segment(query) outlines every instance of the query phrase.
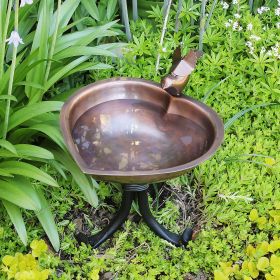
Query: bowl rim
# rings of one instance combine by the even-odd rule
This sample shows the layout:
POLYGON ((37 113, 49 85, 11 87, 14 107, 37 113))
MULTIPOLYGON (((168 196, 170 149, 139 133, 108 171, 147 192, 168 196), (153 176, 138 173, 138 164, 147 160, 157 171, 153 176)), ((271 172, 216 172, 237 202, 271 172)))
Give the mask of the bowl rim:
POLYGON ((74 143, 69 124, 69 115, 77 98, 88 94, 88 91, 99 86, 114 82, 115 83, 135 83, 148 85, 156 88, 166 93, 162 88, 160 84, 153 81, 137 78, 116 77, 98 81, 90 84, 78 90, 71 96, 68 99, 64 104, 60 113, 60 127, 66 145, 70 153, 83 173, 94 176, 123 177, 138 177, 153 176, 176 173, 186 171, 197 166, 211 157, 222 143, 224 138, 224 126, 222 120, 214 110, 205 104, 191 97, 187 96, 174 97, 170 95, 170 98, 177 99, 187 100, 195 104, 206 112, 209 120, 212 124, 215 131, 215 137, 213 143, 206 152, 199 157, 191 161, 184 164, 162 169, 141 171, 128 171, 106 170, 101 170, 88 168, 82 157, 80 155, 74 143))

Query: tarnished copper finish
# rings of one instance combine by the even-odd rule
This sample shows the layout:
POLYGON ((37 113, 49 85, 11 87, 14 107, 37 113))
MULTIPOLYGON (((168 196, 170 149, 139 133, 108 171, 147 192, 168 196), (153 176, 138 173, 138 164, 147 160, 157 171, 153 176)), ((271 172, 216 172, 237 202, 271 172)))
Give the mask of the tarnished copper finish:
POLYGON ((61 114, 61 129, 68 149, 83 172, 92 175, 95 179, 100 180, 124 183, 135 183, 139 184, 163 181, 180 175, 209 158, 216 150, 223 140, 224 131, 222 122, 216 113, 206 105, 189 97, 174 97, 164 90, 159 84, 141 79, 129 78, 113 78, 94 83, 80 90, 64 104, 61 114))
POLYGON ((181 50, 179 46, 175 51, 174 54, 173 59, 173 63, 170 74, 162 79, 161 84, 163 89, 164 89, 169 93, 174 96, 181 96, 182 94, 181 92, 187 83, 189 79, 191 72, 195 69, 196 63, 199 57, 201 57, 202 53, 201 51, 190 51, 187 55, 182 58, 181 57, 181 50))
POLYGON ((141 79, 129 78, 117 78, 100 81, 81 89, 64 104, 61 113, 61 129, 68 148, 73 157, 83 172, 92 175, 95 179, 100 180, 123 183, 123 197, 120 209, 108 226, 95 235, 89 236, 81 232, 76 236, 78 241, 88 243, 95 249, 110 237, 121 225, 129 214, 133 198, 137 198, 140 212, 144 221, 160 237, 177 246, 185 246, 192 237, 192 229, 188 228, 181 235, 171 232, 157 222, 149 209, 148 197, 147 193, 148 183, 164 181, 182 174, 209 158, 217 150, 223 139, 224 130, 222 121, 214 111, 204 104, 189 97, 182 96, 181 92, 194 68, 198 57, 198 52, 192 51, 182 59, 180 54, 170 74, 162 80, 162 85, 141 79))

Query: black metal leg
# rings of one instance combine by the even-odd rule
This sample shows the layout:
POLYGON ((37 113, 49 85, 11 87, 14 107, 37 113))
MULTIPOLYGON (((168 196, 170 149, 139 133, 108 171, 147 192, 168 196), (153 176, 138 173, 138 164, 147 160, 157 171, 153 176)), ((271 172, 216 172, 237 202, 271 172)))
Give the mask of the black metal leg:
POLYGON ((116 232, 119 227, 123 224, 130 212, 131 207, 134 195, 134 193, 129 191, 124 190, 123 193, 122 200, 120 208, 118 212, 109 224, 109 225, 95 235, 89 236, 83 233, 80 233, 76 235, 76 237, 79 243, 83 242, 87 244, 90 244, 93 248, 97 248, 99 246, 105 241, 112 236, 114 232, 116 232))
POLYGON ((124 188, 121 205, 119 210, 108 226, 95 235, 89 236, 83 233, 76 234, 76 237, 79 243, 83 242, 90 245, 94 248, 98 247, 105 241, 112 236, 115 231, 122 225, 127 218, 130 212, 132 202, 136 193, 138 194, 139 209, 143 219, 147 224, 157 235, 175 245, 178 246, 186 245, 192 237, 192 229, 188 228, 184 231, 182 235, 177 234, 171 232, 157 222, 153 216, 150 210, 148 202, 148 195, 147 193, 148 185, 140 185, 132 184, 130 185, 125 185, 124 188))
POLYGON ((183 233, 182 235, 179 235, 171 232, 157 222, 155 218, 153 216, 150 210, 148 202, 148 197, 147 192, 145 189, 144 191, 138 192, 138 196, 139 208, 141 214, 144 220, 147 224, 157 235, 173 244, 177 246, 186 245, 191 238, 192 238, 192 229, 187 228, 183 233))

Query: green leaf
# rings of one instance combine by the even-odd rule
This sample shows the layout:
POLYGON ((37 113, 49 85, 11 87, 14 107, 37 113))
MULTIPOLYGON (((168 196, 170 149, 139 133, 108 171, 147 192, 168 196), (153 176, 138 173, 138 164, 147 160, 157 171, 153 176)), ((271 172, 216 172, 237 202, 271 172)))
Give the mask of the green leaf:
POLYGON ((65 171, 65 169, 62 164, 61 164, 58 162, 54 160, 49 163, 57 170, 57 171, 66 181, 67 179, 67 177, 64 171, 65 171))
POLYGON ((97 207, 98 203, 98 198, 95 190, 85 174, 83 174, 77 165, 69 155, 68 153, 61 151, 56 151, 58 150, 54 151, 53 152, 56 160, 62 163, 66 169, 70 172, 78 186, 80 187, 85 197, 86 201, 88 201, 93 207, 97 207))
POLYGON ((214 280, 227 280, 229 279, 227 275, 223 272, 219 270, 215 270, 214 273, 214 280))
MULTIPOLYGON (((50 123, 51 124, 45 123, 41 123, 32 126, 28 128, 24 128, 18 129, 13 131, 9 137, 13 142, 20 143, 29 139, 35 134, 38 132, 42 133, 46 135, 60 147, 64 150, 66 150, 65 144, 59 128, 57 122, 56 124, 50 123)), ((0 155, 1 157, 1 152, 0 155)))
POLYGON ((37 180, 45 184, 50 185, 55 187, 59 187, 56 181, 49 175, 43 171, 36 167, 28 163, 23 162, 19 161, 5 161, 0 163, 0 168, 8 172, 9 173, 17 175, 21 175, 27 177, 37 180))
POLYGON ((219 87, 220 84, 227 80, 230 76, 227 77, 223 79, 217 83, 212 87, 208 90, 202 99, 202 102, 205 102, 213 91, 218 87, 219 87))
MULTIPOLYGON (((6 170, 0 169, 0 176, 9 177, 15 177, 10 173, 6 171, 6 170)), ((0 156, 1 158, 1 153, 0 156)))
POLYGON ((34 117, 38 116, 47 112, 56 111, 60 111, 63 104, 62 102, 56 101, 43 101, 38 103, 30 105, 29 105, 19 110, 12 114, 10 118, 8 130, 10 130, 30 119, 34 117))
POLYGON ((258 218, 258 213, 257 209, 252 209, 249 216, 250 221, 256 221, 258 218))
MULTIPOLYGON (((39 9, 38 14, 38 22, 34 37, 32 46, 31 53, 38 48, 38 53, 35 60, 48 59, 48 49, 49 45, 48 41, 49 37, 50 27, 52 23, 53 9, 54 1, 50 0, 46 0, 44 1, 40 1, 39 9)), ((26 82, 38 84, 43 85, 46 63, 41 63, 35 67, 28 73, 26 78, 26 82)), ((39 101, 41 98, 41 90, 37 89, 33 87, 26 86, 25 90, 27 95, 32 102, 39 101)))
POLYGON ((246 113, 251 111, 255 109, 270 106, 275 106, 280 104, 278 103, 263 103, 265 104, 255 105, 241 111, 236 114, 231 118, 224 124, 224 128, 225 130, 229 128, 232 124, 246 113))
POLYGON ((257 265, 257 269, 261 271, 265 271, 269 266, 269 259, 266 257, 262 257, 258 260, 257 265))
MULTIPOLYGON (((63 32, 64 31, 63 28, 65 28, 72 17, 74 12, 75 12, 80 3, 80 0, 64 0, 61 6, 59 18, 59 33, 63 32)), ((53 14, 50 31, 50 35, 52 35, 55 29, 56 20, 57 16, 57 11, 53 14)))
POLYGON ((50 160, 55 158, 53 156, 53 155, 51 152, 44 148, 29 144, 16 144, 15 147, 19 155, 23 157, 32 157, 50 160))
POLYGON ((52 140, 61 148, 64 150, 66 150, 66 149, 63 138, 61 134, 60 130, 57 126, 46 124, 39 124, 31 127, 28 129, 39 131, 44 134, 46 135, 52 140))
POLYGON ((31 87, 45 91, 45 88, 41 85, 36 83, 30 82, 18 82, 17 84, 16 82, 14 86, 19 86, 23 85, 31 87))
POLYGON ((36 192, 30 182, 22 177, 18 176, 16 176, 16 177, 10 180, 4 181, 5 180, 0 180, 0 198, 4 199, 20 207, 31 210, 39 210, 41 209, 41 205, 36 192))
POLYGON ((17 155, 17 151, 13 144, 12 145, 9 141, 2 139, 0 139, 0 147, 2 147, 16 155, 17 155))
POLYGON ((9 139, 12 143, 16 144, 21 143, 29 143, 27 142, 31 139, 33 139, 33 134, 34 136, 37 132, 28 128, 17 128, 17 129, 12 131, 9 135, 9 139))
POLYGON ((265 241, 261 242, 261 243, 257 245, 256 249, 256 253, 255 256, 257 257, 261 257, 265 255, 269 252, 269 243, 265 241))
MULTIPOLYGON (((52 86, 65 75, 74 68, 80 64, 85 61, 90 57, 86 56, 83 56, 81 57, 80 57, 75 60, 74 60, 70 63, 64 66, 51 77, 46 84, 46 90, 47 90, 52 86)), ((50 102, 57 102, 55 101, 47 101, 50 102)), ((47 102, 46 100, 45 102, 47 102)))
POLYGON ((256 267, 255 263, 253 261, 249 261, 248 264, 248 269, 251 277, 253 278, 257 278, 259 274, 259 272, 256 267))
MULTIPOLYGON (((280 240, 272 240, 269 245, 269 250, 270 252, 274 252, 280 249, 280 240)), ((280 268, 280 265, 279 266, 280 268)))
POLYGON ((6 100, 17 101, 17 98, 15 96, 11 95, 0 95, 0 100, 6 100))
POLYGON ((89 56, 97 55, 102 56, 107 56, 116 57, 116 55, 112 52, 108 50, 102 48, 102 45, 100 45, 96 47, 82 46, 76 46, 68 47, 67 49, 63 50, 55 55, 54 58, 54 59, 59 60, 71 57, 78 56, 84 56, 82 55, 89 56))
POLYGON ((95 39, 100 37, 113 36, 117 35, 117 33, 111 30, 108 30, 118 21, 113 21, 101 26, 91 27, 90 27, 83 30, 74 32, 64 35, 57 39, 57 43, 55 47, 55 54, 67 48, 68 47, 76 45, 77 46, 85 46, 91 43, 95 39))
POLYGON ((81 0, 81 2, 84 6, 87 11, 96 21, 100 21, 100 17, 98 7, 97 9, 96 1, 94 0, 81 0))
POLYGON ((264 228, 267 224, 267 219, 264 217, 258 217, 256 221, 259 229, 264 229, 264 228))
MULTIPOLYGON (((93 70, 110 69, 114 68, 111 65, 102 63, 94 64, 93 66, 92 62, 84 62, 69 72, 68 71, 68 75, 70 75, 77 72, 93 70)), ((62 96, 66 96, 67 95, 63 93, 62 96)))
POLYGON ((5 207, 12 222, 21 240, 26 247, 27 243, 27 234, 26 229, 22 216, 21 212, 19 207, 8 201, 4 200, 2 200, 4 207, 5 207))
POLYGON ((109 0, 107 6, 107 11, 106 16, 108 20, 112 20, 111 19, 113 16, 115 12, 117 3, 117 0, 109 0))
POLYGON ((40 211, 35 211, 36 214, 49 239, 52 245, 56 252, 59 250, 60 246, 60 242, 58 233, 54 218, 51 211, 48 203, 43 194, 42 190, 38 189, 37 191, 42 207, 40 211))
POLYGON ((272 256, 271 254, 270 263, 271 267, 274 269, 279 269, 280 267, 280 256, 277 256, 273 254, 272 256))

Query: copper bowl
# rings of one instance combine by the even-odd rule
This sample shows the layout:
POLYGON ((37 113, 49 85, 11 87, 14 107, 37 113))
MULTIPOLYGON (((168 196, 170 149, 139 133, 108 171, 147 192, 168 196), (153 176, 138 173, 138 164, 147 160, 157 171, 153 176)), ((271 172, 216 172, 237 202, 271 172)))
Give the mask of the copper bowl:
POLYGON ((113 182, 143 184, 163 181, 180 175, 193 168, 213 155, 222 142, 224 133, 223 123, 217 114, 210 108, 201 102, 189 97, 171 95, 157 83, 141 79, 131 78, 113 78, 91 84, 81 89, 68 100, 64 105, 61 112, 61 129, 68 148, 73 157, 83 172, 92 175, 95 179, 113 182))
POLYGON ((222 121, 214 111, 204 104, 189 97, 182 96, 181 92, 194 68, 200 53, 192 50, 188 55, 174 63, 171 74, 164 78, 160 84, 141 79, 129 78, 117 78, 100 81, 81 89, 64 104, 61 114, 61 128, 66 143, 71 154, 83 172, 91 175, 98 180, 123 183, 123 196, 119 211, 109 224, 109 225, 95 235, 89 236, 81 232, 76 235, 78 241, 91 244, 92 248, 97 248, 117 230, 128 217, 133 200, 137 199, 140 212, 144 221, 159 236, 177 246, 185 246, 192 237, 192 229, 187 227, 182 234, 173 233, 157 222, 150 210, 148 200, 148 183, 159 182, 178 176, 193 168, 213 155, 223 140, 224 130, 222 121))

